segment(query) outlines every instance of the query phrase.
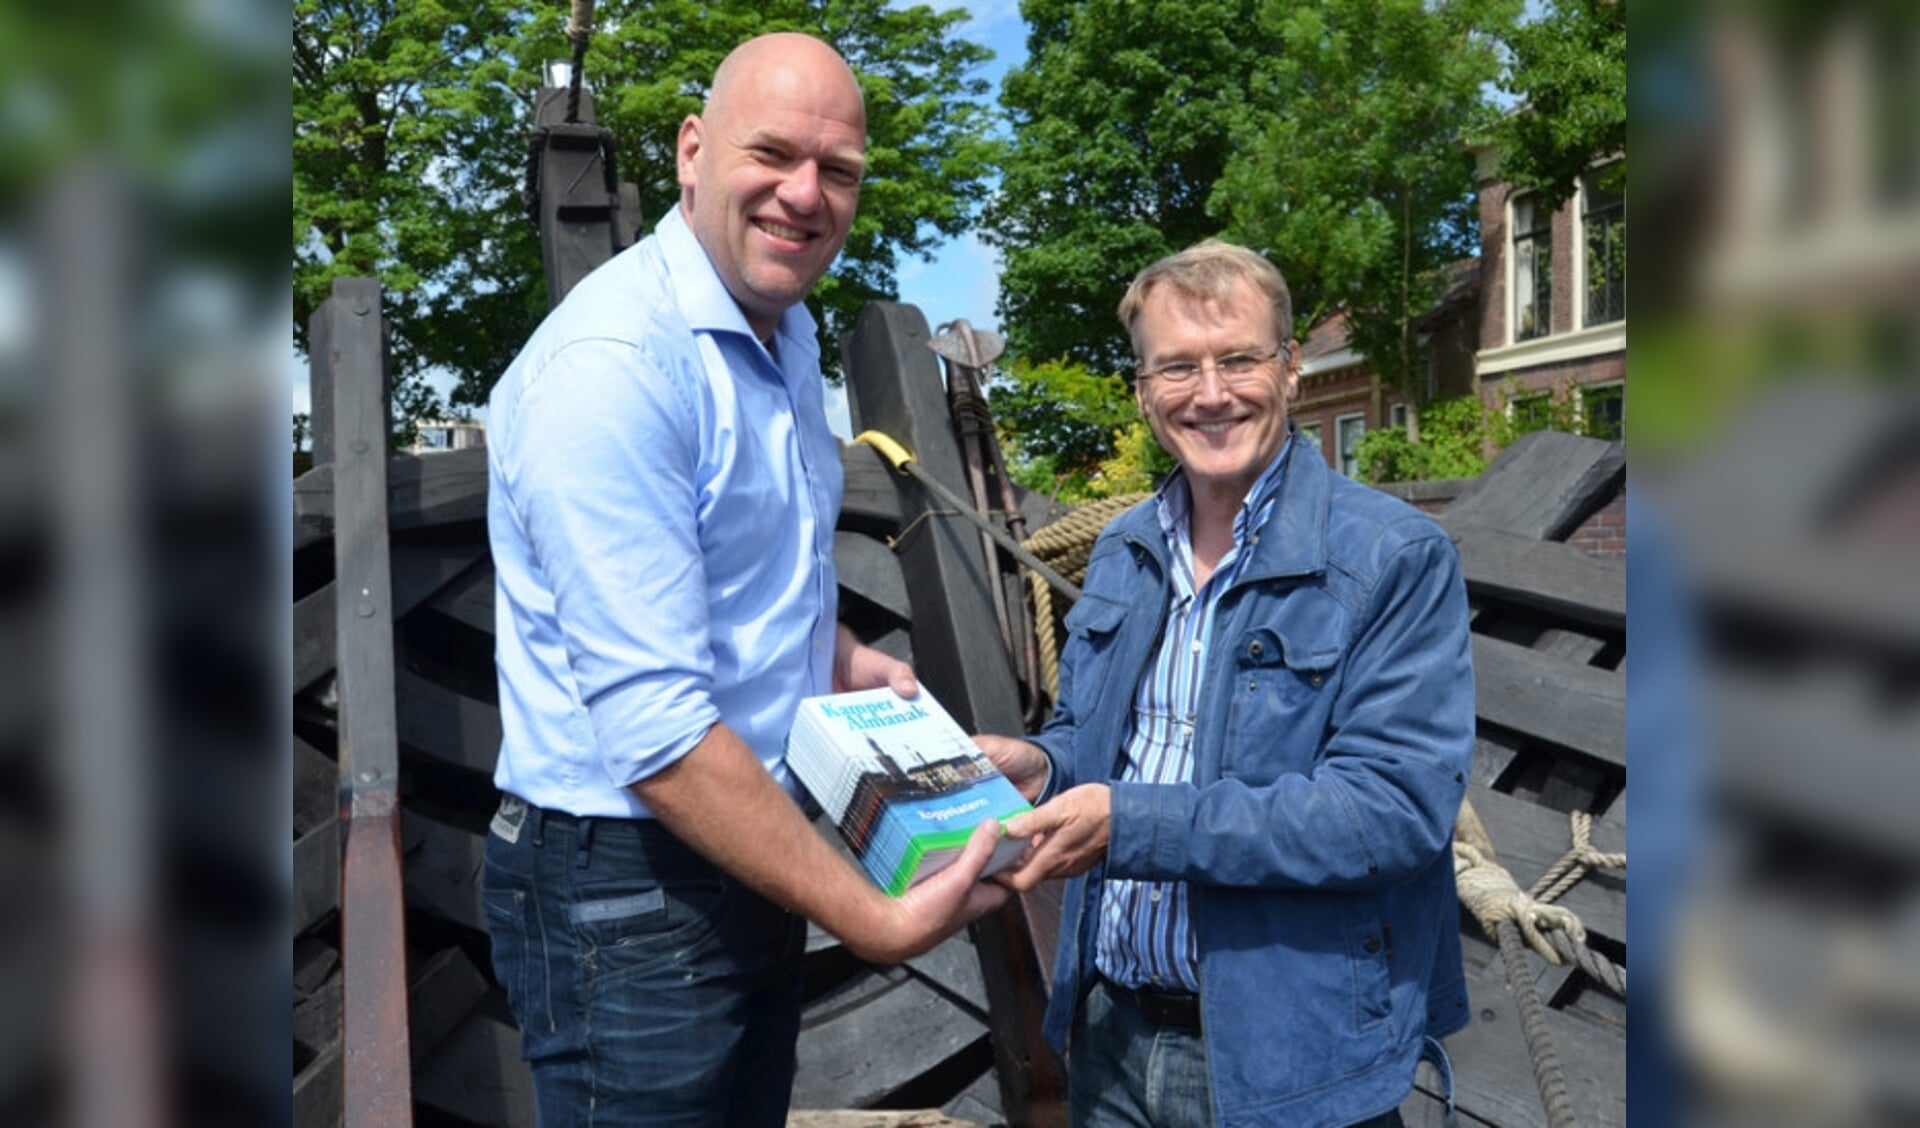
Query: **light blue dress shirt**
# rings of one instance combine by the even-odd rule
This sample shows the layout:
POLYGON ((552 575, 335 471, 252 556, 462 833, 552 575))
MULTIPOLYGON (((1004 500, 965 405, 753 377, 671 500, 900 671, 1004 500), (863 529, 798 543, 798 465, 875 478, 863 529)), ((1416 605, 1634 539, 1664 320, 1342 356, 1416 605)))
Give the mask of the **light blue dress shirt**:
POLYGON ((496 626, 502 744, 495 774, 497 787, 539 806, 591 817, 647 817, 631 785, 677 762, 719 721, 736 731, 790 794, 802 793, 783 761, 783 745, 801 697, 829 690, 838 610, 831 542, 844 484, 838 446, 826 423, 814 319, 799 305, 781 317, 771 351, 757 340, 677 208, 647 238, 594 271, 547 317, 500 380, 489 399, 489 530, 497 578, 496 626))
MULTIPOLYGON (((1233 585, 1273 510, 1292 437, 1253 485, 1235 518, 1232 546, 1197 592, 1190 532, 1191 494, 1184 475, 1172 476, 1156 498, 1157 512, 1173 565, 1169 614, 1152 664, 1136 687, 1120 780, 1173 785, 1191 781, 1196 718, 1217 607, 1223 594, 1233 585)), ((1198 991, 1198 956, 1186 883, 1107 878, 1096 937, 1096 966, 1112 981, 1126 985, 1198 991)))

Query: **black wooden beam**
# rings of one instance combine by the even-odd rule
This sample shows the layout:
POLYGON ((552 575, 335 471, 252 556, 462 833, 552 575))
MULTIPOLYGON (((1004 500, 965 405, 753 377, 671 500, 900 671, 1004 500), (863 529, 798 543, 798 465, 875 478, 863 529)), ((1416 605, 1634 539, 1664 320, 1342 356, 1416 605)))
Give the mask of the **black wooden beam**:
MULTIPOLYGON (((967 731, 1019 735, 1024 732, 1017 685, 992 612, 990 581, 975 525, 939 513, 946 508, 909 477, 894 477, 903 521, 914 526, 901 536, 897 549, 911 604, 916 674, 967 731)), ((876 301, 863 309, 842 347, 854 430, 878 429, 906 447, 922 469, 955 491, 965 491, 961 458, 926 320, 916 306, 876 301)), ((1064 1069, 1041 1034, 1046 982, 1021 904, 1012 899, 1003 909, 969 926, 991 1006, 994 1060, 1006 1114, 1011 1123, 1047 1125, 1065 1123, 1064 1069)))
MULTIPOLYGON (((392 455, 385 473, 388 502, 388 528, 394 532, 466 521, 483 521, 486 516, 488 477, 485 447, 432 453, 424 456, 392 455)), ((335 520, 335 466, 318 465, 295 480, 293 546, 296 551, 332 534, 335 520)))
POLYGON ((468 697, 417 674, 403 670, 398 675, 399 701, 398 728, 400 740, 409 748, 445 763, 490 776, 496 764, 502 734, 497 706, 468 697))
MULTIPOLYGON (((477 563, 487 558, 486 548, 478 544, 419 543, 394 545, 391 554, 392 601, 395 618, 401 618, 454 579, 473 568, 485 573, 490 615, 491 565, 477 563)), ((293 692, 300 693, 334 669, 337 587, 332 581, 293 604, 293 692)), ((491 634, 491 620, 485 628, 491 634)))
POLYGON ((842 508, 838 528, 880 536, 893 535, 902 525, 902 506, 896 474, 876 450, 863 444, 849 444, 841 448, 844 483, 842 508))
POLYGON ((1563 540, 1618 490, 1626 477, 1624 445, 1553 431, 1541 431, 1524 435, 1505 451, 1446 508, 1447 525, 1458 533, 1468 524, 1491 528, 1534 539, 1563 540))
POLYGON ((1626 765, 1625 726, 1625 678, 1620 673, 1577 664, 1518 645, 1476 634, 1472 639, 1477 714, 1485 720, 1547 742, 1570 748, 1624 769, 1626 765))
POLYGON ((334 281, 333 294, 315 314, 312 335, 332 377, 334 538, 340 767, 344 795, 345 857, 342 866, 343 1063, 345 1121, 348 1128, 407 1128, 412 1116, 406 1019, 404 926, 398 845, 398 743, 395 721, 390 561, 388 554, 388 412, 384 371, 380 286, 373 278, 341 278, 334 281))
MULTIPOLYGON (((1608 629, 1624 630, 1626 623, 1626 584, 1624 559, 1595 557, 1565 544, 1519 536, 1502 530, 1460 523, 1454 536, 1468 590, 1476 595, 1504 600, 1555 616, 1608 629)), ((1455 528, 1450 514, 1443 522, 1455 528)))

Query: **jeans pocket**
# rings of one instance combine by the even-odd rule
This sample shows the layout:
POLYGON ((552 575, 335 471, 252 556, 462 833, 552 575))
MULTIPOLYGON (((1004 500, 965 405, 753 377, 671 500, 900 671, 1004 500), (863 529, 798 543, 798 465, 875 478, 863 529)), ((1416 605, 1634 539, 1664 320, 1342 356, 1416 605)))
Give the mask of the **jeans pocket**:
POLYGON ((712 937, 726 908, 728 893, 726 884, 717 880, 663 884, 629 882, 581 887, 567 913, 578 945, 582 969, 590 983, 603 983, 608 979, 645 969, 670 958, 682 957, 712 937))
POLYGON ((510 1007, 523 1023, 528 1001, 525 987, 530 949, 526 890, 492 887, 490 883, 483 883, 483 903, 491 949, 491 961, 495 976, 506 995, 510 1007))

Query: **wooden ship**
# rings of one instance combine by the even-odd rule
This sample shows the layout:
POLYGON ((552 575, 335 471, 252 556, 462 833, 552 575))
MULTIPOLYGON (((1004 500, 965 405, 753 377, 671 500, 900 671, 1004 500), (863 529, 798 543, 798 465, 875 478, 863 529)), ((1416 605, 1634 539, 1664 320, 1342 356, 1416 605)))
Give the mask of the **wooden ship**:
MULTIPOLYGON (((346 279, 313 318, 314 466, 293 481, 294 1037, 293 1123, 299 1128, 340 1124, 533 1125, 532 1093, 510 1014, 491 972, 479 885, 485 832, 498 800, 490 779, 500 735, 493 664, 493 577, 485 531, 485 448, 413 456, 388 454, 379 288, 372 280, 346 279)), ((1480 738, 1462 839, 1510 878, 1481 916, 1462 910, 1475 1021, 1448 1041, 1458 1122, 1502 1126, 1625 1123, 1625 872, 1608 866, 1625 847, 1625 567, 1560 542, 1625 488, 1621 446, 1545 432, 1522 440, 1439 514, 1459 545, 1472 605, 1480 738), (1543 924, 1536 948, 1503 912, 1543 924)), ((978 390, 997 342, 958 323, 937 336, 916 307, 878 302, 864 310, 841 350, 855 432, 881 431, 912 453, 912 473, 900 473, 869 444, 843 447, 846 490, 835 546, 843 619, 867 642, 913 661, 920 677, 968 730, 1016 733, 1036 728, 1049 706, 1044 667, 1072 586, 1036 602, 1008 541, 1075 579, 1099 522, 1010 486, 978 390), (958 495, 995 530, 988 533, 946 499, 958 495)), ((808 937, 805 1014, 792 1107, 804 1110, 934 1110, 973 1125, 1064 1124, 1064 1068, 1039 1034, 1059 916, 1058 890, 1041 889, 902 966, 868 965, 816 928, 808 937)), ((566 91, 541 92, 545 152, 536 176, 550 290, 556 297, 637 234, 630 192, 587 175, 604 142, 590 111, 563 114, 566 91)), ((1443 1123, 1445 1081, 1425 1065, 1404 1111, 1411 1125, 1443 1123)))

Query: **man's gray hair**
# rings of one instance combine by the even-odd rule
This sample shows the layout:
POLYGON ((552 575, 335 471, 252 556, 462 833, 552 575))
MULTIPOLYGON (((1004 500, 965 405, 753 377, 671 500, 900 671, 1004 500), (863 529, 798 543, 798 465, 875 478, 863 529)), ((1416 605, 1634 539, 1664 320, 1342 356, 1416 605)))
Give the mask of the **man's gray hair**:
POLYGON ((1209 304, 1223 304, 1230 299, 1236 283, 1245 280, 1269 301, 1278 346, 1286 348, 1292 339, 1292 317, 1290 292, 1280 271, 1264 257, 1247 248, 1215 239, 1208 239, 1149 265, 1136 276, 1118 306, 1118 315, 1129 334, 1136 357, 1140 352, 1136 326, 1147 298, 1155 288, 1164 285, 1183 296, 1209 304))

